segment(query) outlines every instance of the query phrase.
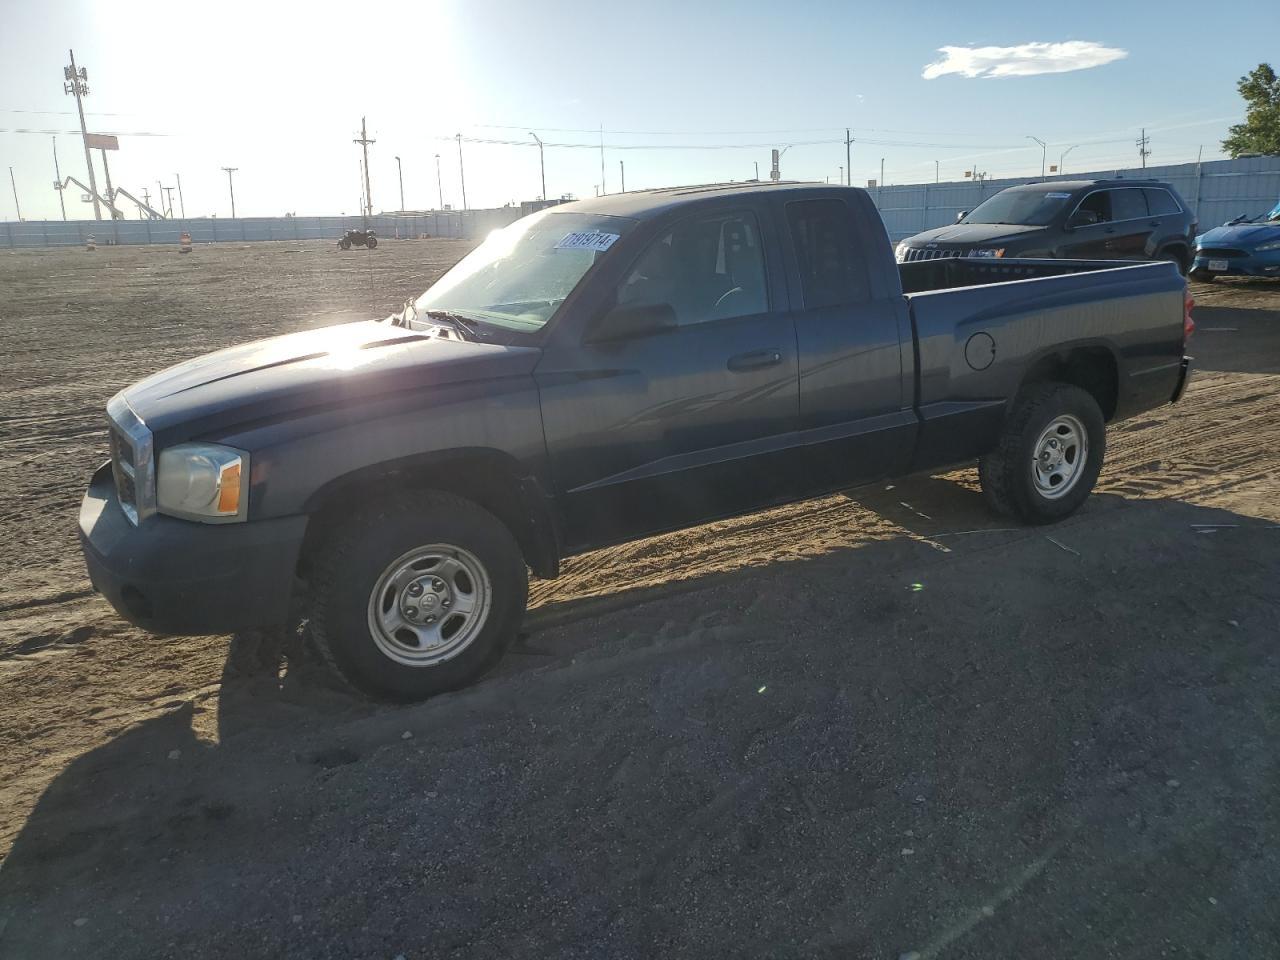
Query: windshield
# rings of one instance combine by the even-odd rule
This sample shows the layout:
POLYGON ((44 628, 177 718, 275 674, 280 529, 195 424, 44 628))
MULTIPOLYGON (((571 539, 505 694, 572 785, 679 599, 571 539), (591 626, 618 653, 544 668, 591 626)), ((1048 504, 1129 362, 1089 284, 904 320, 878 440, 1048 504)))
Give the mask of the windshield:
POLYGON ((490 234, 486 240, 425 292, 414 304, 417 312, 444 311, 527 332, 540 329, 588 271, 622 234, 626 233, 636 222, 628 219, 588 214, 568 214, 545 211, 526 217, 490 234))
POLYGON ((966 216, 962 222, 982 224, 1048 225, 1063 208, 1071 196, 1070 192, 1033 190, 1018 190, 1012 189, 1003 191, 983 202, 966 216))

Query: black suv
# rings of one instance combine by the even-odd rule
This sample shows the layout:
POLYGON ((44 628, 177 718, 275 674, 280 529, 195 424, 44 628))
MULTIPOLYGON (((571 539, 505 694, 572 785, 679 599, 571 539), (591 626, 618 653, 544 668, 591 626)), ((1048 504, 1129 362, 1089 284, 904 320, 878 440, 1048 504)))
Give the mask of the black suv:
POLYGON ((971 212, 960 212, 956 224, 919 233, 899 243, 895 251, 898 262, 945 257, 994 257, 1143 260, 1171 260, 1184 272, 1188 269, 1198 225, 1194 213, 1171 185, 1153 180, 1103 180, 1041 182, 1011 187, 991 196, 971 212))

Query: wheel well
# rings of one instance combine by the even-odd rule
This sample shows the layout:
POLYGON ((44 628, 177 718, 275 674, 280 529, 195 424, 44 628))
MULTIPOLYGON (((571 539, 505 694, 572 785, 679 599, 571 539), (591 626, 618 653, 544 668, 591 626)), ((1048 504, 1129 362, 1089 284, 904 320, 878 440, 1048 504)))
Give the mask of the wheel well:
POLYGON ((306 563, 317 545, 335 524, 350 517, 354 510, 383 496, 415 490, 441 490, 472 501, 496 516, 513 533, 527 564, 538 577, 553 578, 558 574, 559 552, 554 520, 536 479, 522 476, 501 454, 471 451, 424 461, 407 461, 364 468, 332 481, 311 498, 306 508, 310 518, 301 553, 300 574, 307 576, 306 563))
POLYGON ((1170 254, 1175 254, 1178 258, 1181 268, 1185 271, 1190 262, 1190 250, 1187 244, 1183 242, 1176 241, 1167 244, 1159 249, 1156 254, 1157 258, 1162 258, 1166 257, 1170 254))
POLYGON ((1111 421, 1117 410, 1119 381, 1117 364, 1113 354, 1106 347, 1094 346, 1077 348, 1043 358, 1033 365, 1023 381, 1023 388, 1033 383, 1045 381, 1055 381, 1071 384, 1088 392, 1098 404, 1106 421, 1111 421))

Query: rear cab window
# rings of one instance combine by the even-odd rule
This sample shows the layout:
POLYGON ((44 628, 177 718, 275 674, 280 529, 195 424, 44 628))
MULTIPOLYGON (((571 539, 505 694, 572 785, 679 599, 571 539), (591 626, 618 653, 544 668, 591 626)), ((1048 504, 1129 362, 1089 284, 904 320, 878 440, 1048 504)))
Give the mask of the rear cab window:
POLYGON ((849 208, 842 201, 817 199, 786 203, 786 219, 795 251, 802 288, 804 309, 808 310, 867 301, 870 297, 865 257, 855 236, 849 208))

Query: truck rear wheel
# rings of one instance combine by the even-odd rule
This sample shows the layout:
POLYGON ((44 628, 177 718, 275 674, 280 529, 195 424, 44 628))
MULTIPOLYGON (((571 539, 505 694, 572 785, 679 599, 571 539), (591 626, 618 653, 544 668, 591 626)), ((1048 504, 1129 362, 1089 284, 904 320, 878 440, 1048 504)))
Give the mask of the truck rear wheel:
POLYGON ((528 585, 525 563, 512 534, 497 518, 469 500, 435 491, 400 495, 342 524, 324 541, 316 560, 310 622, 314 641, 323 659, 352 686, 374 696, 400 700, 421 699, 471 684, 496 664, 514 638, 525 609, 528 585))
POLYGON ((1105 421, 1096 400, 1083 389, 1064 383, 1041 383, 1025 389, 1016 400, 1003 429, 997 448, 979 461, 979 474, 985 499, 995 511, 1029 524, 1048 524, 1069 516, 1086 500, 1096 483, 1105 455, 1105 421))

